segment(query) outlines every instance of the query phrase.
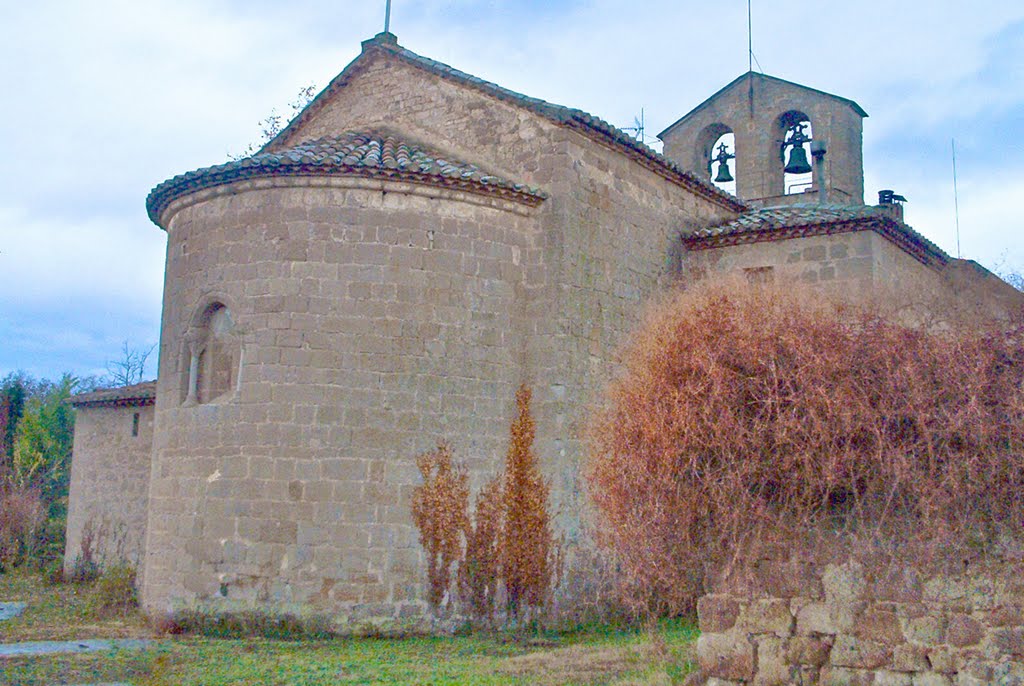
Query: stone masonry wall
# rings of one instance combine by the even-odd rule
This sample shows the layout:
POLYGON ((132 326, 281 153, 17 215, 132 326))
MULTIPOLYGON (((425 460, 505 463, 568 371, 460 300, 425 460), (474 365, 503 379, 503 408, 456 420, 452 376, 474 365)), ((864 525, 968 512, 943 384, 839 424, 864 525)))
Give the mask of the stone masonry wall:
POLYGON ((154 406, 123 406, 77 407, 71 468, 65 560, 65 569, 70 570, 81 553, 83 533, 90 528, 95 538, 93 552, 100 562, 122 559, 137 565, 141 560, 145 533, 153 435, 154 406), (138 436, 132 435, 135 414, 139 415, 138 436))
POLYGON ((692 278, 733 274, 741 277, 745 274, 753 281, 764 278, 780 282, 789 281, 801 282, 854 301, 864 301, 883 289, 889 300, 910 306, 918 305, 925 307, 953 297, 953 289, 944 277, 941 268, 922 264, 885 238, 871 230, 756 243, 688 252, 682 256, 682 271, 692 278))
POLYGON ((505 177, 539 187, 551 196, 535 213, 543 262, 539 295, 528 303, 523 362, 526 377, 537 381, 534 393, 538 454, 552 482, 553 509, 559 513, 559 528, 571 541, 579 536, 584 502, 580 465, 584 419, 613 363, 615 351, 638 321, 646 301, 678 266, 680 227, 709 225, 734 218, 731 212, 670 182, 613 150, 530 112, 378 53, 369 59, 323 110, 292 136, 291 142, 348 130, 391 129, 505 177))
POLYGON ((409 512, 409 494, 419 479, 412 458, 441 439, 452 440, 457 458, 467 461, 474 490, 501 467, 518 383, 533 385, 538 454, 549 479, 560 532, 571 541, 579 535, 584 500, 579 479, 583 419, 623 337, 638 320, 645 300, 678 268, 679 228, 727 221, 735 215, 610 149, 538 115, 379 53, 368 57, 324 107, 284 144, 352 130, 386 130, 510 179, 539 187, 550 197, 532 210, 450 192, 358 181, 237 183, 170 208, 153 492, 143 602, 151 611, 198 600, 315 608, 339 614, 407 617, 423 611, 424 564, 409 512), (216 298, 230 309, 242 345, 235 391, 211 403, 184 407, 188 327, 205 304, 216 298))
POLYGON ((424 609, 422 554, 410 516, 411 492, 420 479, 414 456, 447 439, 477 485, 500 469, 522 371, 524 316, 544 263, 530 209, 459 192, 342 178, 323 185, 290 178, 282 186, 238 184, 178 210, 170 221, 149 528, 142 600, 148 610, 160 612, 191 603, 257 603, 266 608, 310 610, 344 618, 416 616, 424 609), (227 306, 240 350, 232 391, 207 403, 185 403, 189 369, 188 340, 198 314, 214 301, 227 306))
POLYGON ((968 569, 957 573, 926 575, 908 567, 848 561, 842 564, 812 565, 796 562, 766 562, 755 572, 756 584, 721 583, 697 603, 701 633, 697 646, 700 671, 697 681, 713 686, 740 684, 784 684, 938 686, 1024 683, 1024 583, 1018 561, 968 569))

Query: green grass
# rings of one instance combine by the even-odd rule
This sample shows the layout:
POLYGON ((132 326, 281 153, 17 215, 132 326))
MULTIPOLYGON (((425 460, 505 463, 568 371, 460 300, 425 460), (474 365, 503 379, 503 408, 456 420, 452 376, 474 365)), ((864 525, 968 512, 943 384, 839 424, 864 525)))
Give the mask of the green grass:
MULTIPOLYGON (((419 637, 400 639, 338 639, 323 641, 279 641, 263 639, 215 639, 195 637, 162 637, 148 650, 10 659, 0 662, 0 683, 24 685, 126 681, 143 686, 200 685, 205 686, 379 684, 437 685, 458 684, 474 685, 523 684, 553 686, 678 684, 690 669, 688 660, 697 631, 687 622, 663 622, 654 641, 646 631, 622 627, 590 626, 573 632, 541 634, 536 641, 523 641, 502 633, 447 637, 419 637)), ((114 622, 89 618, 83 590, 75 594, 69 587, 33 588, 32 577, 9 578, 0 574, 0 600, 25 600, 31 603, 12 639, 5 624, 0 624, 0 640, 39 640, 46 638, 86 638, 145 635, 143 619, 136 615, 114 622)))
POLYGON ((98 617, 89 604, 95 584, 60 584, 49 586, 43 583, 39 574, 21 570, 0 574, 0 601, 9 602, 18 601, 27 603, 28 607, 22 615, 12 620, 0 622, 0 642, 52 640, 70 640, 86 638, 125 638, 146 637, 154 635, 140 614, 134 612, 119 616, 98 617))

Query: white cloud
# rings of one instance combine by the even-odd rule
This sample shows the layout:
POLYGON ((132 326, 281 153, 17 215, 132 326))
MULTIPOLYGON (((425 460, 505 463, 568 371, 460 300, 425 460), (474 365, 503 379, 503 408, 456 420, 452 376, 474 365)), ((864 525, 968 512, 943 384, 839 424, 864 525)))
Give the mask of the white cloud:
MULTIPOLYGON (((158 328, 164 235, 146 219, 143 202, 151 186, 177 173, 219 162, 259 137, 258 122, 311 81, 322 87, 359 53, 359 42, 382 29, 384 2, 318 0, 284 3, 261 0, 97 0, 8 3, 0 29, 0 63, 0 88, 7 95, 0 112, 8 163, 0 167, 0 349, 8 352, 0 364, 58 371, 75 359, 94 359, 94 350, 128 338, 155 340, 158 328), (12 338, 36 341, 11 362, 12 338)), ((911 198, 907 219, 950 251, 952 196, 945 152, 952 136, 962 141, 961 218, 963 250, 990 263, 1005 254, 1024 262, 1019 222, 1009 210, 1024 199, 1024 151, 1010 143, 1024 136, 1024 71, 1024 5, 1003 0, 822 3, 810 6, 775 0, 753 2, 754 50, 764 71, 857 100, 872 116, 864 123, 868 199, 878 187, 894 187, 911 198), (999 164, 985 163, 993 143, 999 146, 999 164), (1000 177, 993 181, 988 172, 997 165, 1000 177)), ((410 49, 526 94, 585 109, 618 125, 629 125, 644 107, 650 137, 747 69, 746 3, 660 0, 624 5, 617 0, 419 0, 395 0, 391 28, 410 49)))
POLYGON ((66 300, 76 304, 115 301, 124 306, 159 308, 166 235, 152 224, 127 221, 116 218, 93 218, 80 222, 57 221, 30 215, 22 210, 0 207, 0 302, 16 300, 24 306, 36 307, 48 302, 66 300))

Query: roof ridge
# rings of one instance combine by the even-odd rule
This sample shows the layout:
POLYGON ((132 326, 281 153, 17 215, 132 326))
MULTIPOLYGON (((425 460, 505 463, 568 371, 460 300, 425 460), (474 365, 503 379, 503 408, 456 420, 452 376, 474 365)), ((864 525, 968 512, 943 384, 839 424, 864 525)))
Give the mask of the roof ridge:
POLYGON ((830 227, 843 227, 853 231, 858 224, 864 224, 884 235, 919 259, 921 255, 944 264, 950 260, 949 254, 906 223, 896 218, 884 208, 868 205, 819 205, 811 202, 754 209, 730 221, 696 230, 684 237, 690 247, 714 247, 719 244, 790 238, 793 231, 812 228, 818 233, 827 233, 830 227))
POLYGON ((390 54, 440 77, 453 80, 509 103, 528 109, 559 125, 574 129, 596 141, 625 153, 630 158, 665 178, 733 211, 743 211, 749 208, 741 200, 682 168, 661 154, 606 121, 583 110, 560 105, 520 93, 416 53, 400 45, 392 34, 381 33, 362 43, 363 52, 351 62, 275 138, 268 142, 264 150, 284 141, 326 101, 327 96, 345 85, 363 58, 375 52, 390 54))

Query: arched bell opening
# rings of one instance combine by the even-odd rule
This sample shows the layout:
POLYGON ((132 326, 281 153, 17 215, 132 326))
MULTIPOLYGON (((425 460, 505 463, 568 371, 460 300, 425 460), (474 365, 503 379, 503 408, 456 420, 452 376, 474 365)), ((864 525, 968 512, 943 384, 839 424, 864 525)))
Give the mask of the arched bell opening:
POLYGON ((704 128, 698 137, 696 154, 697 160, 697 168, 703 169, 707 179, 719 188, 735 195, 736 189, 735 135, 730 127, 721 123, 715 123, 704 128))
POLYGON ((779 165, 783 180, 783 187, 785 195, 803 193, 811 189, 813 182, 812 160, 810 144, 813 138, 812 124, 809 117, 803 112, 792 110, 781 115, 777 121, 777 129, 779 149, 779 165))

